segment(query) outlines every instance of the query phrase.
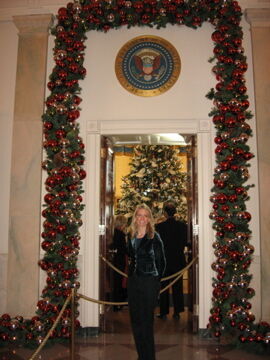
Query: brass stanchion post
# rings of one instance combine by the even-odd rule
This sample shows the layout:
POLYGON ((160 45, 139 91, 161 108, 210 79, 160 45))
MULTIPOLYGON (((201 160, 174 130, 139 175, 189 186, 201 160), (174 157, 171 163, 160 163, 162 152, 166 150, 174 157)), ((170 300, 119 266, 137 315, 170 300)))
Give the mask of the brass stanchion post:
POLYGON ((74 360, 75 358, 75 300, 76 290, 73 288, 72 287, 71 294, 71 330, 70 349, 70 360, 74 360))

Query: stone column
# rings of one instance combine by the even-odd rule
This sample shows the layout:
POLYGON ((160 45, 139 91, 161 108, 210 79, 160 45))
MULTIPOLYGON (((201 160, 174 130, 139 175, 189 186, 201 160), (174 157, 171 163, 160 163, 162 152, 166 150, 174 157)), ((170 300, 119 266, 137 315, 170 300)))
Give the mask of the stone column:
POLYGON ((246 9, 246 19, 251 25, 251 30, 253 54, 254 75, 257 133, 258 155, 259 178, 260 208, 260 222, 261 244, 261 264, 262 282, 261 286, 262 292, 262 319, 266 321, 270 321, 270 308, 269 304, 270 292, 270 284, 269 280, 270 272, 270 243, 269 239, 270 229, 270 162, 269 139, 270 129, 270 72, 270 9, 256 9, 246 9))
POLYGON ((41 189, 42 134, 42 124, 41 117, 44 107, 44 99, 46 83, 46 71, 48 40, 48 31, 52 18, 51 14, 16 16, 12 19, 19 31, 19 37, 14 117, 11 168, 10 217, 9 234, 8 265, 7 300, 7 312, 14 316, 18 314, 28 318, 35 314, 37 301, 39 296, 38 291, 39 274, 38 267, 40 235, 41 189))

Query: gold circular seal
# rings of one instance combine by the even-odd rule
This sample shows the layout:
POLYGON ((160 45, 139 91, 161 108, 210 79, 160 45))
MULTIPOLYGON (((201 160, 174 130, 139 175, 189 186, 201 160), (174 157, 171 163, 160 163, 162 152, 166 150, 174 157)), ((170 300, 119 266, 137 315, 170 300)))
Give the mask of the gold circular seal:
POLYGON ((137 37, 127 42, 120 50, 117 55, 115 62, 115 69, 116 75, 120 83, 126 90, 135 95, 148 97, 159 95, 170 89, 174 85, 178 78, 180 73, 181 65, 179 54, 173 45, 163 38, 156 36, 145 36, 147 35, 137 37))

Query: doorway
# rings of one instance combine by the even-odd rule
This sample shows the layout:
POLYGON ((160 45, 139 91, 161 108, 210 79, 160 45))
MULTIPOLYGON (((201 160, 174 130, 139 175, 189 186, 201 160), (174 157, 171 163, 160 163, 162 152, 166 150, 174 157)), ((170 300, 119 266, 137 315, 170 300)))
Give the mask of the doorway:
MULTIPOLYGON (((178 181, 171 186, 180 185, 177 189, 172 191, 180 200, 180 192, 183 199, 177 215, 182 215, 181 220, 186 222, 188 226, 188 239, 189 249, 185 252, 187 263, 198 255, 198 235, 197 231, 198 215, 198 196, 197 165, 197 136, 192 134, 162 133, 160 134, 139 134, 111 135, 101 136, 100 177, 100 222, 105 229, 100 236, 100 253, 112 263, 115 255, 111 248, 113 232, 113 218, 119 210, 119 199, 121 203, 121 190, 123 186, 123 177, 129 176, 131 160, 138 149, 145 149, 147 157, 148 149, 158 150, 157 155, 159 159, 164 149, 175 155, 176 161, 174 170, 179 174, 178 181)), ((185 307, 190 326, 193 332, 198 332, 198 267, 194 264, 183 276, 185 307)), ((100 298, 109 301, 113 301, 113 285, 114 271, 105 262, 100 262, 100 298)), ((105 305, 100 312, 100 327, 102 332, 114 332, 115 326, 123 316, 116 317, 113 313, 116 307, 105 305)), ((156 214, 156 221, 162 214, 162 210, 156 214)), ((153 158, 145 161, 153 164, 153 158)), ((173 162, 171 158, 167 162, 167 166, 173 162)), ((155 175, 152 174, 152 181, 155 180, 155 175)), ((169 171, 167 176, 171 177, 169 171)))
MULTIPOLYGON (((205 329, 207 325, 211 306, 212 281, 213 271, 210 265, 214 260, 212 245, 215 236, 209 216, 211 209, 211 204, 209 200, 211 193, 213 169, 215 165, 213 147, 214 130, 209 119, 185 119, 179 120, 167 119, 130 120, 110 120, 90 121, 86 122, 86 162, 87 180, 85 184, 85 196, 87 203, 84 214, 84 222, 82 234, 82 240, 83 250, 81 260, 81 272, 82 276, 81 291, 88 296, 96 299, 100 298, 100 276, 99 272, 100 264, 100 236, 105 230, 104 224, 100 223, 100 175, 101 165, 100 161, 102 136, 109 137, 115 135, 142 135, 147 137, 155 134, 170 133, 196 135, 197 143, 195 156, 197 160, 197 188, 198 222, 193 224, 193 229, 198 238, 198 260, 196 264, 198 277, 198 299, 193 312, 198 315, 198 329, 205 329)), ((92 303, 87 304, 83 302, 80 308, 80 320, 83 327, 92 327, 98 329, 100 325, 100 316, 103 306, 92 303)))

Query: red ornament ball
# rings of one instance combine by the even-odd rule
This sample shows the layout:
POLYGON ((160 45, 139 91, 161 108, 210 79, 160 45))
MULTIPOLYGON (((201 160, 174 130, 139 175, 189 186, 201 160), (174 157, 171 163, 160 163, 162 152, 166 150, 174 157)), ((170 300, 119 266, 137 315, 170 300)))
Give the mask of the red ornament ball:
POLYGON ((239 339, 242 343, 246 342, 246 337, 242 335, 239 337, 239 339))
POLYGON ((6 313, 4 314, 2 314, 1 319, 2 320, 6 321, 10 321, 11 319, 10 315, 6 313))
POLYGON ((80 169, 79 174, 80 179, 83 180, 85 177, 86 179, 86 171, 84 169, 80 169))

